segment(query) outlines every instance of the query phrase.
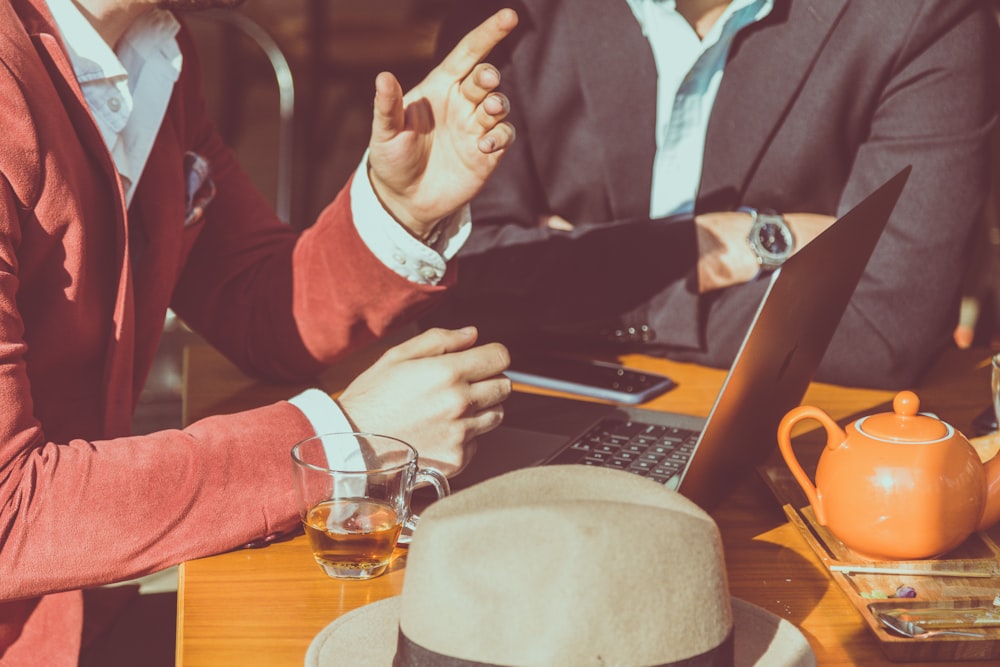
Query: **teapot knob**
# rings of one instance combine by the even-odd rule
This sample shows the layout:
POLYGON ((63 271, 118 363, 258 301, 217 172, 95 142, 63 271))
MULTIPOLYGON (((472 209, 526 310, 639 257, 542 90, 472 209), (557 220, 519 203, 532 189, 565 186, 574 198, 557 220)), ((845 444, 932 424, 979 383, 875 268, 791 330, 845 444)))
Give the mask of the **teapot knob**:
POLYGON ((905 390, 897 393, 893 401, 893 411, 898 415, 911 417, 917 415, 919 411, 919 397, 912 391, 905 390))

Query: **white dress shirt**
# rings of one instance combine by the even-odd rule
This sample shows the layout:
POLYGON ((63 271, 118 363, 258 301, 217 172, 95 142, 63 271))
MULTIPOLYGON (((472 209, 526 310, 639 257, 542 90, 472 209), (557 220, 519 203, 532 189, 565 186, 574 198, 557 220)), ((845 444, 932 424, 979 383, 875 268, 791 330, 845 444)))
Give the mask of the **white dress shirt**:
POLYGON ((675 0, 627 0, 652 49, 657 70, 656 148, 653 169, 650 216, 656 218, 692 212, 700 181, 708 123, 733 38, 739 30, 768 15, 773 8, 773 0, 733 0, 702 40, 677 9, 675 0))
MULTIPOLYGON (((181 72, 183 58, 176 40, 179 24, 171 12, 154 8, 141 15, 122 36, 114 50, 108 45, 72 0, 47 0, 87 104, 118 171, 127 205, 131 200, 165 115, 173 87, 181 72)), ((384 209, 376 197, 367 174, 367 152, 357 169, 351 190, 352 215, 360 235, 370 249, 384 264, 403 277, 420 284, 437 284, 444 275, 447 260, 453 257, 468 237, 471 221, 468 205, 439 223, 436 241, 430 245, 422 243, 403 229, 384 209)), ((313 388, 289 400, 304 413, 318 434, 353 430, 337 404, 323 391, 313 388)))

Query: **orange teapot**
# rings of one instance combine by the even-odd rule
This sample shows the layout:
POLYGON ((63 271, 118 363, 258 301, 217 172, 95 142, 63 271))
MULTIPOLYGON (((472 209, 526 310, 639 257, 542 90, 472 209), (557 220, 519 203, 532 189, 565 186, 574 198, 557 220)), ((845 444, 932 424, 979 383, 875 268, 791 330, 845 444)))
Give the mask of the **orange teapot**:
POLYGON ((828 414, 812 406, 801 406, 790 411, 779 424, 778 441, 781 454, 814 510, 816 519, 858 555, 869 560, 905 560, 935 557, 957 547, 974 532, 988 528, 1000 519, 1000 455, 984 465, 968 440, 957 429, 931 416, 919 414, 919 398, 911 391, 902 391, 893 400, 893 412, 866 416, 841 429, 828 414), (791 450, 791 431, 795 424, 806 419, 818 420, 827 432, 827 443, 820 457, 814 486, 791 450))

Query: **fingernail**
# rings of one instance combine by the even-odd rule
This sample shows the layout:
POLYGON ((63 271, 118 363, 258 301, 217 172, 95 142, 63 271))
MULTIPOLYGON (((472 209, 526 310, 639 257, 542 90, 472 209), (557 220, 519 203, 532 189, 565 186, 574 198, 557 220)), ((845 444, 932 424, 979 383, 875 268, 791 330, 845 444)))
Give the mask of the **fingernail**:
POLYGON ((492 95, 485 100, 484 106, 489 114, 494 115, 509 112, 509 102, 504 96, 492 95))
POLYGON ((491 87, 499 85, 500 81, 500 75, 499 71, 491 67, 490 67, 483 70, 483 74, 484 80, 480 82, 485 86, 489 86, 491 87))
POLYGON ((476 334, 476 328, 473 326, 467 326, 457 330, 462 334, 466 336, 470 336, 476 334))
POLYGON ((485 153, 489 153, 493 151, 496 147, 496 143, 494 137, 483 137, 479 142, 479 146, 481 151, 485 153))

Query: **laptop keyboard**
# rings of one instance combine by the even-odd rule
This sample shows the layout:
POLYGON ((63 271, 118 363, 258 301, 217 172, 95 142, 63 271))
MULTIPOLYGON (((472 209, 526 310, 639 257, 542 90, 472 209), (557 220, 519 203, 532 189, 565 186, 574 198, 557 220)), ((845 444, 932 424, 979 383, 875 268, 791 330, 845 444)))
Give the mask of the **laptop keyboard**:
POLYGON ((609 418, 601 421, 552 460, 549 464, 569 464, 576 463, 620 469, 666 484, 685 468, 699 436, 699 431, 609 418))

